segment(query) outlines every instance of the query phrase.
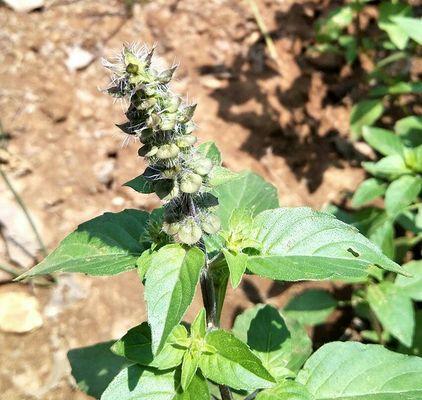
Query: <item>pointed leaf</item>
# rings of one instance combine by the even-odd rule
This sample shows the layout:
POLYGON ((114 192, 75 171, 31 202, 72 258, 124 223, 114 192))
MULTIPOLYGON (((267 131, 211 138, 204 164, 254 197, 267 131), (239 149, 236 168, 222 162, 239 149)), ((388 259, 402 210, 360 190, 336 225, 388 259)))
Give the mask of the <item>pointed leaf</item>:
POLYGON ((218 148, 214 142, 210 141, 200 144, 197 148, 197 150, 203 155, 212 160, 215 165, 221 165, 222 159, 221 154, 218 148))
POLYGON ((181 384, 183 391, 186 391, 190 384, 198 368, 198 355, 193 355, 191 351, 186 351, 183 358, 181 378, 181 384))
POLYGON ((216 330, 208 333, 206 337, 206 342, 218 351, 214 354, 203 353, 200 357, 199 366, 204 376, 218 383, 227 385, 235 389, 250 390, 269 387, 273 385, 274 379, 263 366, 259 358, 249 349, 247 345, 228 332, 221 330, 216 330))
POLYGON ((350 118, 350 127, 353 137, 357 139, 362 135, 362 131, 363 127, 367 125, 369 126, 376 122, 382 114, 384 110, 383 104, 381 100, 364 100, 355 104, 352 108, 350 118))
POLYGON ((147 322, 143 322, 142 324, 131 329, 120 339, 113 344, 111 350, 116 354, 126 358, 131 361, 141 365, 154 367, 162 370, 173 368, 179 365, 182 361, 185 349, 172 344, 178 341, 181 337, 187 339, 187 332, 183 325, 179 325, 175 327, 169 336, 167 341, 158 355, 154 358, 152 347, 151 330, 147 322))
POLYGON ((402 139, 405 145, 409 147, 416 147, 422 144, 422 116, 410 116, 400 120, 395 123, 395 130, 402 139))
POLYGON ((382 181, 373 177, 362 182, 355 192, 352 199, 352 207, 360 207, 383 195, 385 193, 387 185, 382 181))
POLYGON ((407 175, 401 177, 390 184, 386 191, 385 196, 385 207, 388 215, 394 217, 412 203, 416 200, 422 188, 422 179, 418 176, 411 176, 407 175))
POLYGON ((248 257, 246 254, 240 253, 236 254, 232 254, 229 250, 223 248, 223 252, 230 272, 230 281, 233 288, 237 288, 240 283, 244 273, 246 269, 248 257))
POLYGON ((398 25, 394 21, 393 17, 400 16, 411 16, 411 7, 408 5, 403 3, 384 1, 381 5, 379 9, 379 18, 378 25, 380 29, 386 31, 391 41, 395 44, 397 48, 401 50, 405 48, 407 44, 409 37, 406 32, 398 25))
POLYGON ((147 179, 143 174, 125 183, 123 186, 127 186, 130 187, 136 191, 140 193, 147 194, 154 193, 153 182, 149 179, 147 179))
POLYGON ((402 175, 412 173, 412 172, 406 165, 402 157, 397 155, 392 155, 383 158, 377 162, 363 162, 362 165, 365 170, 376 177, 392 180, 396 179, 402 175))
POLYGON ((257 216, 256 223, 259 229, 256 239, 262 246, 261 254, 256 256, 248 256, 248 269, 256 274, 274 279, 288 281, 334 279, 361 279, 367 276, 373 265, 395 272, 402 272, 400 266, 382 254, 379 248, 358 232, 357 229, 336 219, 333 215, 321 212, 316 212, 309 208, 282 208, 274 210, 265 211, 257 216))
POLYGON ((145 297, 147 304, 148 316, 148 320, 151 327, 153 348, 155 354, 163 345, 173 328, 180 322, 193 299, 201 270, 205 261, 205 257, 202 251, 195 247, 185 250, 181 245, 175 244, 162 247, 158 252, 153 254, 152 265, 146 274, 145 297))
POLYGON ((368 287, 367 295, 367 299, 371 308, 385 329, 395 337, 402 343, 407 346, 411 346, 414 329, 414 311, 412 302, 404 290, 394 285, 393 283, 385 281, 377 285, 372 285, 368 287))
POLYGON ((403 145, 399 137, 392 132, 381 128, 364 126, 363 131, 363 136, 365 140, 369 145, 382 154, 386 156, 391 155, 403 155, 403 145))
POLYGON ((420 45, 422 45, 422 20, 417 18, 413 18, 397 15, 395 15, 390 18, 399 28, 420 45))
POLYGON ((323 346, 314 353, 305 364, 304 368, 300 371, 296 381, 304 385, 312 395, 313 400, 416 400, 421 399, 422 391, 422 358, 403 355, 392 352, 379 345, 366 345, 355 342, 333 342, 323 346))
POLYGON ((262 305, 260 304, 246 311, 236 318, 233 328, 233 334, 241 340, 247 343, 250 348, 261 360, 265 368, 278 380, 283 377, 296 373, 300 368, 312 352, 312 344, 304 329, 293 321, 285 321, 279 311, 270 305, 262 305))
POLYGON ((54 251, 39 264, 22 275, 20 279, 32 276, 57 272, 78 272, 93 275, 114 275, 135 268, 137 259, 143 251, 150 247, 150 243, 144 242, 144 235, 148 226, 149 214, 143 211, 131 209, 116 213, 106 213, 80 225, 76 230, 65 238, 54 251))
POLYGON ((416 301, 422 301, 422 260, 415 260, 405 264, 403 267, 411 276, 407 277, 401 276, 397 276, 395 283, 396 286, 402 288, 403 292, 410 297, 416 301))
POLYGON ((205 310, 206 309, 202 308, 193 322, 192 321, 191 328, 191 334, 192 338, 197 339, 204 338, 206 334, 206 315, 205 310))

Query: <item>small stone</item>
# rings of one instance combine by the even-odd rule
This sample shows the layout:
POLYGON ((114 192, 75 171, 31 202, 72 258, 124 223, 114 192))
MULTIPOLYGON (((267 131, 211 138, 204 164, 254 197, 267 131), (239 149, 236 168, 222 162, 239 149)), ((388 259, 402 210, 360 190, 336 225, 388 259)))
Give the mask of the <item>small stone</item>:
POLYGON ((40 8, 44 6, 44 0, 4 0, 4 4, 5 3, 11 8, 15 11, 20 12, 29 12, 36 9, 40 8))
POLYGON ((115 167, 115 160, 111 159, 110 159, 103 161, 99 162, 94 165, 94 173, 96 178, 101 184, 108 185, 113 181, 113 174, 115 167))
POLYGON ((40 327, 43 325, 43 320, 39 310, 39 305, 36 298, 24 292, 5 292, 0 294, 0 330, 13 333, 23 333, 31 331, 40 327))
POLYGON ((125 199, 122 197, 118 196, 114 198, 113 198, 111 202, 112 204, 113 205, 119 207, 123 206, 125 203, 125 199))
POLYGON ((87 67, 94 59, 94 55, 88 51, 78 46, 75 46, 67 50, 68 56, 65 62, 67 68, 70 72, 74 72, 78 70, 81 70, 87 67))

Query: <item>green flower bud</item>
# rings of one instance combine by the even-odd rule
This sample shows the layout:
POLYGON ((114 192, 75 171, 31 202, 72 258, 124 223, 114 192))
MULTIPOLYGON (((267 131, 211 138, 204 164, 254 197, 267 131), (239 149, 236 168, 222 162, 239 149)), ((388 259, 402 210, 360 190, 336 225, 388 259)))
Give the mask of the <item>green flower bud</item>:
POLYGON ((180 188, 182 192, 187 193, 194 193, 198 191, 201 187, 202 183, 202 178, 200 175, 193 173, 186 173, 181 177, 180 182, 180 188))
POLYGON ((201 227, 203 231, 209 234, 213 234, 217 233, 220 229, 221 227, 221 223, 219 218, 214 214, 207 214, 201 218, 201 227))
POLYGON ((179 195, 179 188, 178 183, 174 181, 169 179, 165 179, 163 180, 158 180, 154 185, 154 190, 158 197, 163 200, 167 201, 171 200, 179 195))
POLYGON ((176 239, 181 242, 190 245, 197 243, 201 239, 202 233, 200 228, 192 217, 188 217, 180 224, 180 228, 176 235, 176 239))
POLYGON ((195 136, 191 135, 184 135, 177 139, 176 143, 179 148, 186 148, 191 146, 195 144, 197 140, 197 139, 195 136))
POLYGON ((177 234, 180 229, 180 223, 178 222, 174 222, 172 223, 164 221, 162 227, 163 231, 169 235, 173 235, 177 234))
POLYGON ((157 152, 156 153, 157 158, 162 159, 167 159, 176 157, 179 153, 179 149, 176 144, 172 143, 170 144, 166 144, 159 147, 157 152))
POLYGON ((174 129, 174 128, 176 124, 176 117, 177 117, 176 113, 168 113, 170 114, 165 114, 165 115, 162 119, 162 121, 160 125, 160 128, 164 131, 168 131, 174 129))
POLYGON ((160 116, 154 113, 151 113, 146 122, 146 125, 153 130, 157 130, 160 126, 161 122, 161 120, 160 116))
POLYGON ((139 110, 147 110, 153 107, 157 103, 157 99, 153 97, 149 97, 151 98, 145 99, 140 101, 136 107, 139 110))
POLYGON ((181 103, 181 98, 177 96, 173 96, 166 100, 164 106, 168 112, 173 113, 175 113, 178 109, 181 103))
POLYGON ((190 121, 186 123, 185 128, 185 133, 188 134, 192 133, 195 129, 195 123, 194 125, 193 121, 190 121))
POLYGON ((213 167, 212 161, 210 159, 203 157, 199 157, 201 158, 196 158, 191 164, 192 169, 197 173, 200 175, 204 176, 208 174, 210 174, 209 173, 213 167))
POLYGON ((174 167, 166 169, 163 172, 162 170, 162 175, 166 178, 171 179, 175 179, 178 174, 179 174, 181 169, 180 165, 179 165, 174 166, 174 167))
POLYGON ((126 67, 126 72, 130 74, 136 75, 137 74, 139 70, 139 66, 135 64, 129 63, 126 67))
POLYGON ((196 104, 192 104, 194 105, 187 106, 182 110, 181 111, 178 117, 178 121, 182 123, 186 123, 192 119, 194 113, 197 106, 196 104))

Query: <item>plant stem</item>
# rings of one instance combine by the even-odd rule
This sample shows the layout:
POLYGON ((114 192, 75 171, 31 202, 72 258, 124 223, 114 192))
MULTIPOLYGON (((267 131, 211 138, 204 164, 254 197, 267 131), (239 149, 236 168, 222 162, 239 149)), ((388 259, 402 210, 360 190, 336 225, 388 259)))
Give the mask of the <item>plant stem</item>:
POLYGON ((9 266, 7 266, 0 264, 0 270, 1 270, 12 275, 14 277, 16 277, 20 275, 21 273, 19 270, 13 267, 9 266))
POLYGON ((43 242, 40 235, 30 214, 27 208, 19 194, 18 194, 9 180, 5 172, 0 168, 0 174, 4 181, 6 185, 12 193, 15 198, 16 202, 18 203, 26 217, 40 246, 40 249, 44 257, 48 255, 46 247, 43 242))

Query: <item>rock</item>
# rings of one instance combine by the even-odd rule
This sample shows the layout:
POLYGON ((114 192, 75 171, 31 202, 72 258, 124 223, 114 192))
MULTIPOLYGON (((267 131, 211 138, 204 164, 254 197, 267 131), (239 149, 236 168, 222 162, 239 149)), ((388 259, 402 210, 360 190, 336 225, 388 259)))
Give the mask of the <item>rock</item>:
POLYGON ((39 310, 39 304, 36 298, 24 292, 5 292, 0 294, 0 330, 13 333, 23 333, 31 331, 40 327, 43 325, 43 320, 39 310))
POLYGON ((78 70, 81 70, 87 67, 94 59, 94 55, 88 51, 84 49, 79 46, 75 46, 68 49, 67 54, 68 52, 68 57, 65 62, 67 68, 70 72, 74 72, 78 70))
POLYGON ((109 159, 104 161, 99 162, 94 165, 94 173, 96 178, 101 184, 108 185, 113 181, 113 174, 115 166, 115 160, 113 159, 109 159))
POLYGON ((4 4, 5 3, 11 8, 15 11, 20 12, 29 12, 36 9, 40 8, 44 6, 44 0, 4 0, 4 4))

